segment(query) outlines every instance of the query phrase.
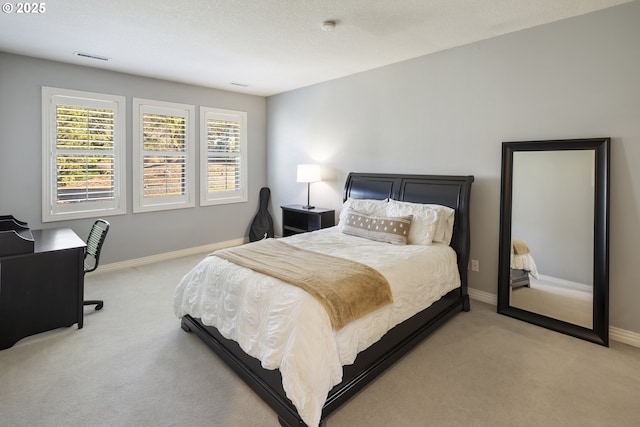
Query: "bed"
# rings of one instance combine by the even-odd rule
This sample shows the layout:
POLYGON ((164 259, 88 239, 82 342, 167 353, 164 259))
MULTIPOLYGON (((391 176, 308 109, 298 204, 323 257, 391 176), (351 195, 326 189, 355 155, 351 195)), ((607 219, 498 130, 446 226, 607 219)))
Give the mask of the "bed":
MULTIPOLYGON (((318 331, 306 329, 304 334, 296 333, 296 337, 310 334, 315 342, 323 342, 328 354, 333 354, 333 346, 340 347, 340 339, 365 336, 357 346, 347 351, 337 350, 334 358, 317 351, 304 355, 315 362, 315 358, 339 359, 338 373, 332 365, 328 368, 305 369, 302 375, 317 372, 327 376, 332 382, 324 395, 315 411, 309 411, 305 402, 292 389, 289 361, 277 369, 270 365, 270 352, 261 361, 247 353, 255 354, 254 344, 262 338, 246 343, 246 333, 236 343, 234 332, 222 324, 217 328, 213 326, 209 315, 199 311, 184 309, 182 301, 189 301, 199 290, 191 295, 184 295, 188 286, 203 286, 205 273, 227 261, 213 255, 213 260, 203 260, 204 264, 187 274, 177 289, 174 307, 184 330, 193 333, 202 340, 231 368, 276 412, 280 424, 284 426, 322 425, 326 419, 344 403, 454 315, 470 309, 467 287, 467 268, 470 244, 469 209, 470 193, 473 176, 448 176, 360 173, 349 173, 344 187, 343 200, 379 200, 390 199, 410 203, 441 205, 453 209, 454 220, 449 245, 439 244, 429 249, 450 257, 457 280, 455 286, 443 287, 444 293, 409 317, 396 323, 396 302, 368 314, 333 332, 337 344, 326 337, 323 315, 318 315, 311 321, 299 319, 291 325, 319 324, 318 331), (391 325, 389 331, 366 333, 356 327, 375 323, 373 318, 382 319, 391 325), (285 387, 296 404, 286 396, 285 387)), ((349 252, 350 239, 364 239, 339 231, 340 223, 336 227, 281 239, 289 244, 321 249, 331 239, 344 241, 345 254, 349 252)), ((229 268, 229 275, 260 274, 235 265, 229 268)), ((249 296, 242 308, 251 307, 251 301, 259 298, 249 296)), ((225 269, 222 274, 218 271, 212 276, 221 277, 228 273, 225 269)), ((418 249, 407 246, 406 251, 418 253, 418 249)), ((395 277, 387 265, 386 276, 395 277)), ((264 281, 278 280, 270 277, 260 277, 264 281)), ((397 283, 390 279, 394 291, 397 283)), ((310 307, 301 312, 314 312, 310 307)), ((318 382, 326 386, 324 377, 318 382)), ((312 388, 302 384, 299 389, 312 388)))
POLYGON ((530 277, 538 278, 538 273, 536 264, 529 247, 523 240, 513 238, 511 245, 510 278, 510 284, 513 290, 514 289, 525 287, 530 287, 530 277))

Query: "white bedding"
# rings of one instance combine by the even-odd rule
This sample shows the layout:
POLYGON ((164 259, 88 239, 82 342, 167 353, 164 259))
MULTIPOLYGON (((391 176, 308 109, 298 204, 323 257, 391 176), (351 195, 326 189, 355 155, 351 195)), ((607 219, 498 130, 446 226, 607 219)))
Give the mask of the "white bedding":
POLYGON ((332 328, 328 316, 319 302, 299 288, 213 256, 207 257, 183 277, 175 290, 174 311, 179 318, 187 314, 202 320, 204 324, 216 327, 224 337, 236 341, 246 353, 260 360, 265 369, 280 369, 284 390, 308 426, 319 425, 322 407, 331 388, 342 380, 342 366, 353 363, 358 353, 380 339, 389 329, 427 307, 451 290, 460 286, 455 253, 449 246, 441 245, 422 246, 416 245, 397 246, 342 234, 337 227, 326 229, 285 238, 287 243, 310 250, 354 260, 375 268, 388 279, 395 302, 351 323, 336 332, 332 328))
POLYGON ((524 270, 528 271, 535 279, 539 278, 536 264, 534 259, 530 253, 522 254, 513 254, 512 252, 510 265, 511 269, 515 269, 524 270))

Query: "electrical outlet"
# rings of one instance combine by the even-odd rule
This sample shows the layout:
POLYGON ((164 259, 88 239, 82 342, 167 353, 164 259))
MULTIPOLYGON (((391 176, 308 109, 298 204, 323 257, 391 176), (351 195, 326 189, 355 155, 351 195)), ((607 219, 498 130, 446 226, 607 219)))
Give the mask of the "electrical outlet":
POLYGON ((477 260, 471 260, 471 270, 475 272, 479 272, 479 261, 477 260))

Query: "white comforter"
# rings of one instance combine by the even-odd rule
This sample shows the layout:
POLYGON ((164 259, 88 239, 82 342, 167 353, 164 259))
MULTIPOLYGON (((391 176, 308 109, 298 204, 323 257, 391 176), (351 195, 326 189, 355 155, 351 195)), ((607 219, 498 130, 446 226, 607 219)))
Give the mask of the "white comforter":
POLYGON ((539 277, 536 264, 534 259, 530 253, 522 254, 513 254, 512 252, 511 257, 510 268, 513 269, 525 270, 529 272, 534 278, 538 279, 539 277))
POLYGON ((267 369, 280 369, 284 390, 306 424, 313 427, 319 424, 322 407, 331 388, 340 382, 342 377, 342 366, 352 364, 358 353, 380 339, 389 329, 427 307, 449 291, 460 285, 455 253, 450 247, 442 245, 424 246, 413 245, 397 246, 342 234, 336 226, 324 230, 287 237, 287 243, 310 250, 350 259, 373 267, 385 276, 390 284, 394 302, 351 323, 338 331, 333 331, 329 319, 322 306, 310 295, 296 287, 213 256, 207 257, 183 277, 175 291, 174 310, 178 318, 188 314, 218 329, 223 336, 238 342, 245 352, 261 361, 262 366, 267 369))

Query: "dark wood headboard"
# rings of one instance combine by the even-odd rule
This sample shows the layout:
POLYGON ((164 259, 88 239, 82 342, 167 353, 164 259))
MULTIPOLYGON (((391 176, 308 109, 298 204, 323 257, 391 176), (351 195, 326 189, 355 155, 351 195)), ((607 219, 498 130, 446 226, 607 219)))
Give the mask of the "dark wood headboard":
POLYGON ((463 293, 467 294, 467 272, 470 248, 470 199, 471 187, 474 177, 470 175, 466 176, 418 175, 362 173, 350 172, 347 178, 344 189, 343 200, 348 198, 367 199, 391 199, 408 202, 438 204, 453 208, 456 212, 451 246, 456 252, 458 256, 458 266, 461 279, 461 286, 463 293))

